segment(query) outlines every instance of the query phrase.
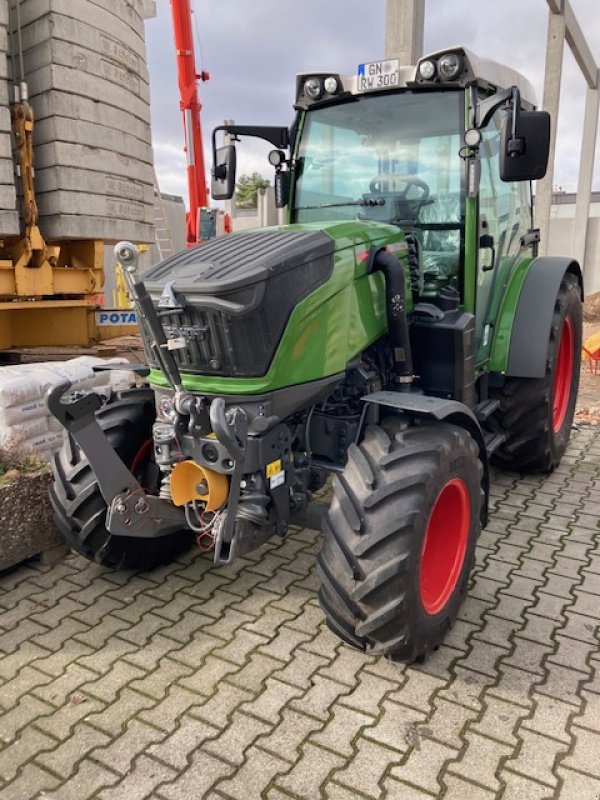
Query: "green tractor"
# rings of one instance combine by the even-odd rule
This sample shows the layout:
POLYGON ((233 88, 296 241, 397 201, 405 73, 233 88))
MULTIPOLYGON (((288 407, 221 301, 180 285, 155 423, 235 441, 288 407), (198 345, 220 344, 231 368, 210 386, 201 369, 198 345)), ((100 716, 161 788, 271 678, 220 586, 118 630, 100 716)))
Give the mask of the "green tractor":
POLYGON ((583 294, 581 267, 571 258, 538 256, 539 232, 532 223, 532 183, 546 172, 550 133, 549 114, 536 110, 532 86, 517 72, 456 48, 424 57, 415 69, 390 60, 362 64, 354 77, 326 72, 298 76, 294 124, 289 128, 225 125, 213 133, 213 198, 231 198, 235 183, 235 140, 247 135, 271 142, 277 205, 287 207, 287 224, 217 238, 169 258, 138 277, 135 246, 123 242, 116 249, 137 308, 148 364, 137 367, 148 387, 121 393, 102 408, 96 394, 75 394, 67 383, 51 393, 48 406, 70 434, 55 461, 55 480, 51 495, 58 524, 72 548, 95 562, 117 568, 150 568, 171 559, 194 541, 223 565, 300 525, 323 528, 323 543, 317 564, 322 608, 331 629, 352 646, 401 660, 414 661, 438 646, 454 621, 466 592, 478 535, 488 518, 489 463, 517 472, 551 472, 568 445, 578 386, 583 294), (329 474, 334 473, 332 503, 318 502, 329 474), (219 131, 230 140, 217 148, 219 131))

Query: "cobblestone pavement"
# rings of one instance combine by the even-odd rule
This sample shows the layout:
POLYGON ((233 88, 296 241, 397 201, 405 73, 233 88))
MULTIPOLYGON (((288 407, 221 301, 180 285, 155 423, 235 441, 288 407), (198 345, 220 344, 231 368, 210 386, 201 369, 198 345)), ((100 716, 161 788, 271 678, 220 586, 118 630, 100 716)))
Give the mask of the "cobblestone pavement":
POLYGON ((462 800, 563 798, 595 800, 600 796, 600 658, 598 634, 600 610, 600 428, 580 428, 559 470, 547 478, 495 475, 492 522, 481 537, 470 594, 447 641, 426 663, 409 668, 351 650, 326 629, 315 595, 314 557, 319 545, 317 533, 301 530, 224 570, 197 553, 154 573, 111 572, 73 556, 50 568, 32 562, 0 578, 0 739, 0 799, 10 800, 38 798, 120 800, 226 798, 282 800, 286 798, 458 798, 462 800))

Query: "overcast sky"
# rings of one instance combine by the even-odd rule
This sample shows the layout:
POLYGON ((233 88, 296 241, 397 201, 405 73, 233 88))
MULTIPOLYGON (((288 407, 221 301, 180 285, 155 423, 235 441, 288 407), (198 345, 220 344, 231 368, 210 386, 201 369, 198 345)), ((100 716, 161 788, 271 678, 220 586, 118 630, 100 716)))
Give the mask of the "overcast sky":
MULTIPOLYGON (((384 57, 384 0, 194 0, 201 52, 196 52, 198 67, 210 71, 211 81, 200 85, 203 130, 208 171, 210 164, 208 148, 212 128, 228 117, 240 124, 289 124, 293 117, 295 73, 316 69, 353 73, 359 63, 384 57)), ((500 61, 524 73, 534 85, 541 103, 547 30, 547 0, 426 0, 425 53, 460 43, 480 55, 500 61)), ((151 86, 154 151, 161 191, 187 196, 185 164, 169 0, 157 0, 157 17, 146 22, 148 58, 151 86)), ((567 46, 561 93, 555 183, 568 191, 576 190, 585 94, 584 80, 567 46)), ((598 9, 600 0, 570 0, 596 60, 600 63, 600 27, 598 9)), ((271 178, 273 173, 265 158, 270 147, 246 138, 238 148, 238 175, 256 170, 271 178)), ((596 165, 594 187, 600 189, 600 162, 596 165)))

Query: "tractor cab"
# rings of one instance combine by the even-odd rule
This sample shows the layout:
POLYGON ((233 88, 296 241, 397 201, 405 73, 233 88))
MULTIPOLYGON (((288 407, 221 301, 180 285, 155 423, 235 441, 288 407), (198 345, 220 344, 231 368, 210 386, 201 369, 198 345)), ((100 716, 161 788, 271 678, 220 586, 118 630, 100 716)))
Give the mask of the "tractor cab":
MULTIPOLYGON (((533 230, 531 181, 544 175, 549 151, 550 123, 548 113, 535 111, 535 93, 529 81, 517 72, 458 47, 427 55, 414 67, 404 67, 395 58, 360 64, 355 75, 321 72, 299 74, 296 83, 296 118, 291 130, 248 126, 222 126, 235 138, 246 135, 264 137, 278 146, 269 159, 276 169, 275 187, 278 205, 288 207, 288 223, 301 225, 337 221, 363 221, 396 226, 404 232, 416 262, 412 301, 435 301, 441 290, 457 292, 461 307, 477 315, 477 363, 482 364, 489 358, 492 321, 499 311, 493 285, 504 280, 520 257, 530 254, 537 241, 533 230)), ((231 197, 235 171, 233 144, 217 150, 214 136, 215 159, 213 197, 231 197)))

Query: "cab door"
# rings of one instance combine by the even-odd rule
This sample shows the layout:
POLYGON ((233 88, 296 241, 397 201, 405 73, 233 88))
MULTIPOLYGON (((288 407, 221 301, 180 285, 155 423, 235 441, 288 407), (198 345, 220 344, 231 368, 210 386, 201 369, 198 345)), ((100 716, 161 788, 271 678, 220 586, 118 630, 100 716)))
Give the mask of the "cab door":
POLYGON ((498 111, 484 132, 480 150, 481 164, 481 175, 479 197, 479 240, 476 297, 476 365, 482 365, 489 356, 495 320, 502 291, 521 251, 521 237, 531 228, 531 203, 530 188, 528 182, 504 182, 500 180, 499 169, 500 115, 507 112, 498 111))

